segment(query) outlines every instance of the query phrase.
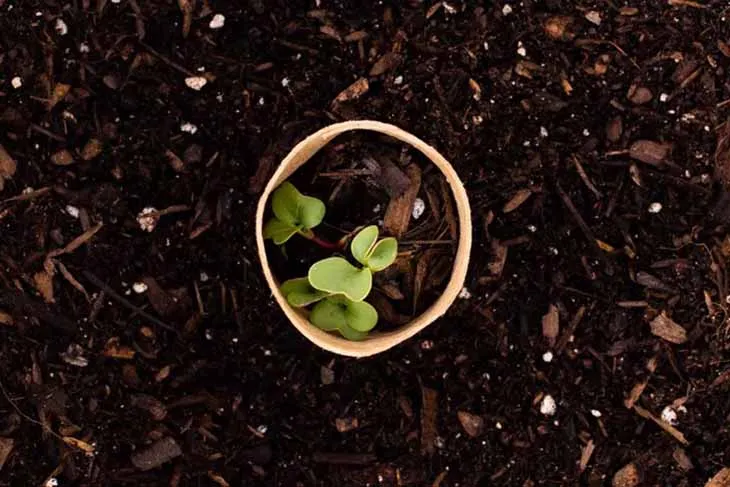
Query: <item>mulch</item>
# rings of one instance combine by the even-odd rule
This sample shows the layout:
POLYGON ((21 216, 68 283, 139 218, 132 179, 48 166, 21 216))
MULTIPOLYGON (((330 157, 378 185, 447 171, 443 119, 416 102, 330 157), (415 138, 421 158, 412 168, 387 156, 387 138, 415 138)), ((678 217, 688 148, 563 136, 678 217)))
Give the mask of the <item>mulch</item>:
POLYGON ((123 486, 362 486, 705 485, 724 485, 730 453, 730 326, 727 322, 730 191, 730 28, 727 3, 720 0, 480 2, 406 0, 402 2, 308 1, 180 2, 0 0, 0 485, 123 486), (446 316, 403 345, 371 359, 345 359, 314 348, 278 311, 258 267, 252 226, 257 197, 277 163, 299 139, 328 124, 347 119, 375 119, 401 126, 438 148, 454 165, 470 194, 475 226, 473 255, 465 291, 446 316), (215 13, 226 16, 222 28, 209 27, 215 13))

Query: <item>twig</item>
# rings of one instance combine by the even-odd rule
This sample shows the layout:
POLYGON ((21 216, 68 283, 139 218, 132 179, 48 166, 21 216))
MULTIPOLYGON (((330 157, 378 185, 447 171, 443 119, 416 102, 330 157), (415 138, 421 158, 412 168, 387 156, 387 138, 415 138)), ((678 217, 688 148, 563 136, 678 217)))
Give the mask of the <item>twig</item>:
POLYGON ((567 193, 562 188, 559 183, 556 183, 556 189, 564 204, 569 211, 589 242, 590 246, 593 248, 596 255, 607 267, 611 267, 610 263, 598 245, 597 240, 595 236, 580 214, 567 193))
POLYGON ((312 456, 312 461, 316 463, 322 463, 336 465, 349 465, 362 466, 374 463, 378 460, 375 454, 344 453, 315 452, 312 456))
POLYGON ((571 158, 574 164, 579 175, 588 189, 592 191, 598 200, 602 197, 602 193, 597 189, 588 176, 579 159, 575 155, 571 158))
POLYGON ((585 306, 581 306, 576 313, 572 319, 568 327, 564 331, 559 339, 555 349, 558 355, 563 351, 569 342, 571 336, 573 336, 584 315, 586 310, 585 306))
POLYGON ((667 422, 655 416, 650 412, 637 405, 632 406, 636 412, 645 419, 649 419, 656 423, 660 427, 675 438, 679 442, 684 445, 688 445, 689 443, 683 434, 673 426, 667 422))
POLYGON ((703 9, 707 8, 707 6, 694 1, 688 0, 669 0, 668 3, 671 6, 684 6, 703 9))
POLYGON ((286 47, 296 51, 302 51, 315 56, 319 54, 318 50, 305 46, 287 41, 286 40, 276 39, 274 42, 284 47, 286 47))
POLYGON ((125 307, 133 311, 140 316, 158 326, 174 333, 180 338, 180 332, 176 329, 135 305, 120 295, 112 288, 101 280, 88 270, 84 270, 82 273, 90 282, 102 290, 112 298, 125 307))
POLYGON ((138 43, 156 57, 173 68, 189 77, 193 77, 198 76, 193 72, 176 63, 147 44, 141 40, 139 40, 138 43))
POLYGON ((61 142, 66 142, 65 138, 52 132, 37 124, 31 122, 30 127, 31 129, 52 139, 61 142))

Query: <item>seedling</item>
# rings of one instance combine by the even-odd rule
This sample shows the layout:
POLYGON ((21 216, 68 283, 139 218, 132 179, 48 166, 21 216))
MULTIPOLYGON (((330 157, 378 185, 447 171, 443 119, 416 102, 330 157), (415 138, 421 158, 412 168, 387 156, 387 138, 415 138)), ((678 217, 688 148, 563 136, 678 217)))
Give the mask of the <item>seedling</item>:
POLYGON ((372 274, 383 270, 393 263, 397 255, 397 240, 391 237, 378 240, 379 232, 376 225, 365 227, 351 241, 350 250, 355 260, 364 266, 359 268, 342 257, 330 257, 317 262, 310 267, 307 277, 288 280, 282 284, 281 290, 289 303, 295 307, 304 307, 314 304, 309 319, 311 323, 325 331, 338 331, 346 338, 352 340, 362 340, 377 323, 378 315, 374 307, 364 301, 371 291, 372 285, 372 274))
POLYGON ((312 229, 321 223, 325 215, 326 210, 323 202, 315 197, 307 196, 298 191, 294 185, 289 182, 285 182, 275 190, 272 196, 272 211, 274 215, 266 224, 263 230, 264 238, 270 238, 277 245, 284 245, 294 234, 298 234, 326 248, 335 249, 341 248, 340 243, 333 243, 322 240, 315 235, 312 229))

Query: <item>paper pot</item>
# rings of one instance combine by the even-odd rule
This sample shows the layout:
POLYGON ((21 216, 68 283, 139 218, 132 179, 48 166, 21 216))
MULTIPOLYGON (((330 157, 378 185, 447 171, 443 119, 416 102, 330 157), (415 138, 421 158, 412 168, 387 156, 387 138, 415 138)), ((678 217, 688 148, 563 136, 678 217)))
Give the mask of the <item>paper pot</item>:
POLYGON ((320 347, 337 354, 354 357, 365 357, 385 351, 408 339, 442 316, 457 297, 463 287, 469 262, 472 238, 471 214, 468 199, 462 183, 451 165, 438 151, 415 136, 393 125, 375 121, 359 120, 334 124, 317 131, 295 146, 282 161, 269 181, 259 201, 256 216, 256 237, 259 257, 266 280, 276 301, 292 324, 309 340, 320 347), (301 312, 289 305, 279 288, 279 283, 270 268, 263 235, 266 211, 271 193, 322 148, 340 134, 355 130, 367 130, 385 134, 413 147, 425 155, 443 174, 451 189, 458 212, 459 232, 457 251, 448 285, 439 298, 427 310, 407 324, 392 331, 377 332, 377 328, 363 341, 349 341, 338 335, 325 332, 311 324, 301 312))

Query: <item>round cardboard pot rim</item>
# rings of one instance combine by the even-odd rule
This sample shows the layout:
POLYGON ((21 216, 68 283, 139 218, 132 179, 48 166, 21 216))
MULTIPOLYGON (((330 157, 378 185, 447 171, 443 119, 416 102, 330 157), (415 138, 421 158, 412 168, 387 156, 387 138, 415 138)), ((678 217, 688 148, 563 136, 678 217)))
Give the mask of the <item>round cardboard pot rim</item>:
POLYGON ((334 124, 321 129, 297 144, 282 161, 268 182, 258 202, 255 231, 259 257, 265 277, 275 299, 291 323, 309 340, 320 347, 337 354, 354 357, 364 357, 382 352, 408 339, 444 314, 463 288, 469 261, 472 239, 471 213, 468 198, 462 183, 452 166, 438 151, 415 136, 391 124, 367 120, 359 120, 334 124), (392 331, 371 333, 364 341, 350 341, 338 335, 328 333, 314 326, 299 312, 289 304, 279 289, 279 284, 270 269, 263 234, 264 218, 268 200, 272 192, 323 147, 340 134, 355 130, 367 130, 389 135, 417 149, 439 168, 448 183, 457 207, 459 230, 457 251, 448 285, 441 295, 428 309, 408 323, 392 331))

